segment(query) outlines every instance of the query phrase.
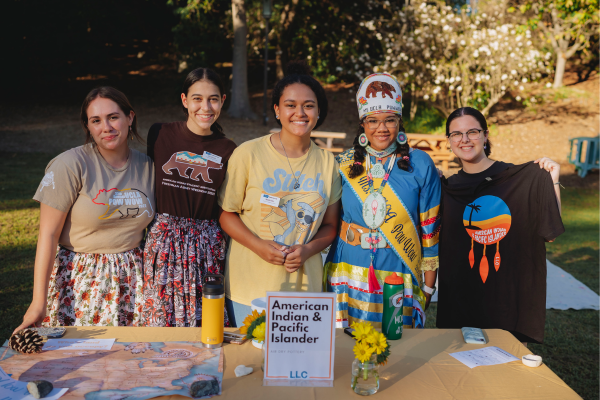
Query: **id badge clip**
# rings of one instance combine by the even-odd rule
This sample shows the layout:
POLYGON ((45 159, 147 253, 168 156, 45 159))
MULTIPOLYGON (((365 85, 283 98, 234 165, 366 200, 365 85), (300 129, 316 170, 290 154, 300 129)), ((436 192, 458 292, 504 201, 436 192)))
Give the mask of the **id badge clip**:
POLYGON ((379 249, 387 247, 387 243, 384 237, 381 233, 377 231, 378 232, 365 233, 361 234, 361 249, 371 249, 371 242, 373 245, 373 247, 379 249))

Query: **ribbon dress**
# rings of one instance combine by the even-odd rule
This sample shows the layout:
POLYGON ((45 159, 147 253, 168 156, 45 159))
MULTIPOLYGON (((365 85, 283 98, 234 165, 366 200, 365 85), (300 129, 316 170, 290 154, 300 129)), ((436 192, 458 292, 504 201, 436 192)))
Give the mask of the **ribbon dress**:
MULTIPOLYGON (((441 189, 437 171, 430 157, 419 149, 410 152, 411 171, 403 171, 395 164, 390 168, 390 158, 382 166, 389 172, 386 183, 380 191, 386 203, 386 212, 382 225, 372 231, 364 220, 364 205, 374 188, 381 188, 385 178, 374 177, 370 186, 366 168, 359 177, 349 178, 349 167, 354 163, 354 150, 350 149, 337 157, 342 178, 342 228, 333 243, 326 260, 326 291, 337 293, 336 327, 346 327, 354 322, 369 321, 376 329, 381 327, 383 307, 383 283, 385 278, 395 272, 404 278, 403 324, 405 328, 424 327, 425 321, 424 307, 426 298, 420 288, 422 284, 422 271, 438 269, 438 239, 440 227, 439 210, 441 189), (386 244, 375 249, 350 243, 355 231, 360 236, 360 232, 384 237, 386 244)), ((372 155, 369 164, 375 165, 377 160, 372 155)))

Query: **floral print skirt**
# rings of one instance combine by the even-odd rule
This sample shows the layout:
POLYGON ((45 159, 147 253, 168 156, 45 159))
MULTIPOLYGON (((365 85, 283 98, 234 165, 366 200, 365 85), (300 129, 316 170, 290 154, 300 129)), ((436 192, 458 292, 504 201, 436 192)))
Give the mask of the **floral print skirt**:
MULTIPOLYGON (((144 252, 144 276, 143 299, 141 326, 166 327, 190 327, 201 326, 202 308, 202 282, 206 274, 224 274, 226 247, 226 238, 216 220, 200 220, 157 214, 148 235, 144 252)), ((225 309, 225 326, 229 326, 227 313, 225 309)))
POLYGON ((141 299, 136 296, 142 289, 143 252, 140 247, 117 254, 98 254, 74 252, 59 246, 50 280, 47 301, 47 313, 42 325, 47 327, 54 326, 137 326, 140 319, 139 311, 141 299))

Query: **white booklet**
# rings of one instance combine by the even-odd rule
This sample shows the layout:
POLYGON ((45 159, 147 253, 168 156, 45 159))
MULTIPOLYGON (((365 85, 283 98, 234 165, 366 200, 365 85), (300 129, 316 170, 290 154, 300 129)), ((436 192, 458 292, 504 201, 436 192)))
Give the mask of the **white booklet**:
POLYGON ((496 365, 515 361, 519 361, 519 359, 507 352, 497 347, 493 346, 491 347, 487 347, 474 350, 452 353, 450 355, 470 368, 481 366, 496 365))
POLYGON ((42 350, 111 350, 112 347, 116 339, 64 339, 49 339, 42 348, 42 350))

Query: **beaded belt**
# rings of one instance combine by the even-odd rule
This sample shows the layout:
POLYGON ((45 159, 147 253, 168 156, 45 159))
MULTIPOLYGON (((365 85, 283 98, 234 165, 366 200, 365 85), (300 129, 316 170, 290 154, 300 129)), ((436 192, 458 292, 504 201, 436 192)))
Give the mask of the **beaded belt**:
MULTIPOLYGON (((350 245, 355 246, 361 246, 361 234, 369 232, 369 228, 366 228, 357 224, 352 223, 348 223, 342 220, 341 225, 339 236, 342 240, 350 245)), ((391 248, 388 243, 385 248, 391 248)))

